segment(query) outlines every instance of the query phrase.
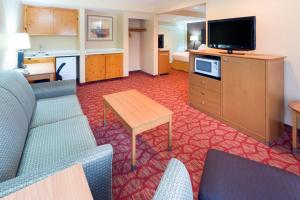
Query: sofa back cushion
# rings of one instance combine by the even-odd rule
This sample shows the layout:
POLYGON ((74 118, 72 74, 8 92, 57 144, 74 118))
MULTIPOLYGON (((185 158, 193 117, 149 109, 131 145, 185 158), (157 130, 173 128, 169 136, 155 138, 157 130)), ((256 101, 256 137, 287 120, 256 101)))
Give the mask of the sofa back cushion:
POLYGON ((26 115, 24 110, 19 102, 16 97, 7 90, 0 87, 0 141, 0 159, 1 157, 0 166, 0 182, 2 182, 12 178, 16 176, 19 164, 21 158, 27 135, 29 122, 26 115))
POLYGON ((0 87, 1 87, 7 90, 13 94, 17 99, 20 103, 26 114, 28 121, 30 122, 31 117, 34 110, 36 101, 35 96, 33 90, 28 82, 22 74, 18 72, 12 70, 8 71, 1 71, 0 74, 0 87))

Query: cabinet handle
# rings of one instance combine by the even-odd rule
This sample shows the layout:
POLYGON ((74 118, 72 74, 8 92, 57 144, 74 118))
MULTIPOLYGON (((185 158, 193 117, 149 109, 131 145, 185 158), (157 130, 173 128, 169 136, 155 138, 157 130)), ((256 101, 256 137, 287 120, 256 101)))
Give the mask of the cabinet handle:
POLYGON ((205 95, 205 93, 203 92, 201 92, 201 95, 205 95))
POLYGON ((204 101, 200 102, 203 104, 201 105, 205 105, 205 102, 204 101))

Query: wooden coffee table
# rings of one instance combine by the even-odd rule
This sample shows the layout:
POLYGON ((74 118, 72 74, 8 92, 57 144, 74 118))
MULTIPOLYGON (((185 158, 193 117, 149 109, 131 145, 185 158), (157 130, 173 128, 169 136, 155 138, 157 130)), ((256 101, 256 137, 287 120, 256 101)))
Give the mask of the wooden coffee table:
POLYGON ((173 112, 151 99, 135 90, 126 91, 103 96, 104 100, 104 127, 106 124, 106 120, 107 108, 110 108, 118 117, 122 123, 127 129, 131 134, 131 166, 132 170, 136 169, 136 135, 156 127, 160 125, 168 123, 168 150, 171 151, 172 147, 172 143, 171 139, 172 135, 172 116, 173 112))

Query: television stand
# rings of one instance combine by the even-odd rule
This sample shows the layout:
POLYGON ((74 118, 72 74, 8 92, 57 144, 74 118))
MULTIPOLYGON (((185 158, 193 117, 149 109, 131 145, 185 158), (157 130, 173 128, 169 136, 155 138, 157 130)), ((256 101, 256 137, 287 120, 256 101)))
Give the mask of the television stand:
POLYGON ((220 52, 218 53, 224 54, 228 54, 241 55, 245 55, 245 53, 241 53, 233 52, 233 50, 227 50, 227 52, 220 52))

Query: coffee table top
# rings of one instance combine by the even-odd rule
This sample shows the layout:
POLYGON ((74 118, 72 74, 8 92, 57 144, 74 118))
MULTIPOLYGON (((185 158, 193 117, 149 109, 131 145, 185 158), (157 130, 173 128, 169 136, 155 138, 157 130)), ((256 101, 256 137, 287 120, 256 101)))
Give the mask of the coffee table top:
POLYGON ((127 90, 129 91, 120 92, 103 96, 104 100, 115 112, 121 119, 129 128, 133 129, 148 123, 157 121, 163 118, 171 116, 173 112, 151 99, 135 90, 127 90))

